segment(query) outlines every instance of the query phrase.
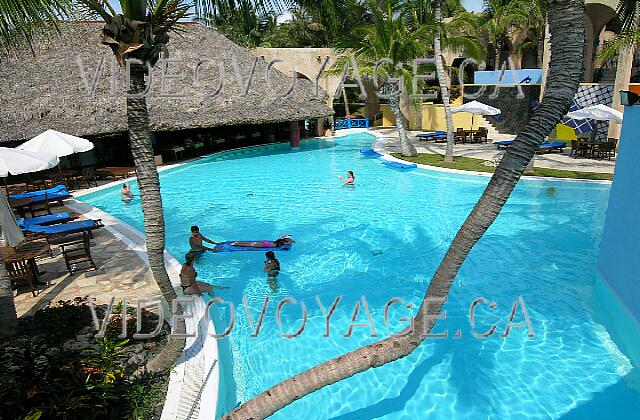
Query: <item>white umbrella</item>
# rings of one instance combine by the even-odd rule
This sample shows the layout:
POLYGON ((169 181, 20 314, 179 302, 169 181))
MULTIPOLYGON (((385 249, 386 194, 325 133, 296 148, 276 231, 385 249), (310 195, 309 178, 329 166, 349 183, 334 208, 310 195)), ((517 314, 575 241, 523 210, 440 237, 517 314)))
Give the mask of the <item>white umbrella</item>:
POLYGON ((94 149, 94 143, 82 138, 52 130, 48 130, 17 147, 17 149, 34 152, 41 152, 55 155, 59 157, 67 156, 76 153, 85 152, 94 149))
POLYGON ((52 168, 58 165, 59 159, 56 155, 44 153, 39 153, 26 151, 3 147, 0 147, 0 177, 6 177, 9 175, 16 175, 34 172, 52 168))
POLYGON ((570 112, 566 115, 570 118, 577 119, 591 119, 609 121, 613 121, 619 123, 623 123, 623 113, 612 108, 602 104, 587 107, 574 111, 570 112))
POLYGON ((496 108, 477 101, 473 101, 455 108, 450 112, 454 113, 467 112, 472 114, 472 130, 473 128, 473 121, 474 115, 496 115, 501 114, 501 110, 496 108))

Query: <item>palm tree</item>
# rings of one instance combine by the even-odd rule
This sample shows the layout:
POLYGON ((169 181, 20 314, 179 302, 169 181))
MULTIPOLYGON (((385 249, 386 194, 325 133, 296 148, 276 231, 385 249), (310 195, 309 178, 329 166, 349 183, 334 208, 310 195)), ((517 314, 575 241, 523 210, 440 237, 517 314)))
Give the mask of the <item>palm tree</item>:
MULTIPOLYGON (((169 32, 175 31, 178 20, 188 16, 189 5, 183 0, 120 0, 122 14, 118 14, 109 3, 92 0, 79 1, 106 21, 102 30, 103 42, 111 48, 118 62, 122 64, 128 60, 130 65, 130 73, 127 100, 127 117, 130 145, 139 184, 144 221, 148 259, 153 276, 167 302, 172 302, 177 296, 167 273, 164 261, 165 237, 165 228, 159 178, 154 159, 148 111, 145 97, 147 66, 152 66, 158 61, 161 52, 169 41, 169 32)), ((182 349, 183 341, 173 340, 161 357, 154 359, 149 367, 150 371, 163 370, 172 364, 182 349)))
POLYGON ((618 16, 622 23, 622 32, 606 43, 598 55, 598 60, 602 62, 612 58, 623 51, 630 52, 634 47, 640 43, 640 6, 636 0, 621 0, 618 6, 618 16))
POLYGON ((422 342, 435 323, 435 316, 440 313, 456 275, 473 247, 495 220, 520 178, 527 164, 536 152, 540 139, 544 138, 567 112, 575 94, 582 75, 584 32, 583 10, 585 4, 580 0, 549 0, 549 25, 551 34, 552 54, 545 94, 540 107, 518 135, 504 156, 480 199, 460 229, 434 275, 415 318, 415 328, 401 337, 392 337, 358 349, 309 369, 272 387, 256 397, 246 402, 224 417, 230 419, 265 418, 305 395, 369 369, 381 366, 407 356, 422 342))
POLYGON ((484 15, 485 15, 481 30, 488 42, 492 44, 495 49, 494 70, 500 68, 500 59, 504 47, 504 43, 510 30, 514 27, 526 25, 527 17, 525 11, 526 3, 530 0, 487 0, 484 15))
POLYGON ((400 139, 401 151, 402 156, 417 156, 417 151, 409 140, 403 116, 400 107, 400 99, 403 93, 409 92, 412 87, 413 76, 411 64, 412 60, 425 55, 426 48, 422 41, 424 37, 422 28, 415 29, 410 26, 408 20, 408 8, 402 8, 402 2, 398 0, 367 0, 372 22, 359 25, 351 31, 350 35, 339 40, 338 44, 343 50, 336 62, 335 71, 341 71, 353 55, 358 65, 360 73, 371 78, 376 85, 384 79, 388 80, 381 89, 388 95, 389 106, 396 120, 396 128, 400 139), (387 66, 378 66, 376 75, 376 62, 382 59, 391 59, 387 66), (390 77, 396 73, 400 75, 399 80, 390 82, 390 77))
POLYGON ((448 74, 445 69, 446 64, 442 53, 443 47, 456 51, 464 51, 467 56, 480 60, 485 57, 485 48, 476 35, 478 27, 478 23, 475 15, 465 11, 458 0, 412 0, 408 5, 412 12, 414 24, 418 27, 426 27, 424 32, 429 38, 424 41, 434 45, 433 49, 437 76, 442 100, 445 110, 445 117, 447 128, 447 146, 444 161, 453 162, 454 135, 453 130, 453 116, 451 112, 448 74), (443 18, 443 11, 447 12, 449 18, 446 23, 443 18))

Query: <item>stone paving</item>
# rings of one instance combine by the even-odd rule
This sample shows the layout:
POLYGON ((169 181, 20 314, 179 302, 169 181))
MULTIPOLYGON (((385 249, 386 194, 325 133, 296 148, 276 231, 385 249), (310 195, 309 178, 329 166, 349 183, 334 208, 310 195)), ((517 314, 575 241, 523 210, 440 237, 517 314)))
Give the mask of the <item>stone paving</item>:
MULTIPOLYGON (((570 147, 566 147, 563 153, 552 152, 541 155, 536 155, 534 163, 535 167, 570 170, 575 171, 606 173, 613 173, 615 168, 615 156, 611 161, 586 158, 574 158, 569 156, 570 147)), ((499 161, 504 153, 504 150, 497 150, 496 146, 490 143, 484 144, 457 144, 454 148, 454 155, 487 160, 499 161)), ((382 136, 379 141, 387 153, 400 153, 399 139, 395 128, 373 129, 382 136)), ((410 139, 419 153, 445 154, 446 143, 437 143, 418 140, 415 136, 419 131, 410 131, 410 139)), ((497 141, 502 139, 491 139, 497 141)))
POLYGON ((14 298, 18 316, 29 316, 39 309, 45 307, 50 302, 54 302, 87 296, 95 297, 98 304, 108 303, 112 296, 116 297, 116 302, 123 297, 134 304, 139 298, 158 300, 162 297, 160 291, 153 279, 150 271, 144 262, 130 249, 122 242, 104 228, 95 231, 92 241, 91 252, 98 270, 92 271, 77 271, 70 275, 66 269, 65 263, 57 246, 52 246, 54 258, 46 257, 37 261, 38 268, 47 272, 40 277, 41 281, 51 283, 47 286, 43 285, 39 286, 40 292, 35 298, 25 287, 18 290, 19 294, 14 298))

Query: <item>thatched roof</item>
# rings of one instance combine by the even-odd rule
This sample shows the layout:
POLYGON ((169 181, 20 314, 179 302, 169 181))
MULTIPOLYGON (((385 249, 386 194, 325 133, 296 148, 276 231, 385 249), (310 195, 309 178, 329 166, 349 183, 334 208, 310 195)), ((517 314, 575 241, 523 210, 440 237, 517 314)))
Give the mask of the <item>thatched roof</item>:
MULTIPOLYGON (((28 51, 21 54, 4 55, 0 57, 0 142, 28 139, 48 129, 53 129, 79 136, 97 136, 127 131, 125 88, 125 69, 114 64, 116 76, 115 98, 111 94, 113 56, 110 49, 100 43, 102 22, 61 22, 61 34, 50 35, 49 39, 38 41, 34 47, 35 56, 28 51), (94 96, 89 96, 88 84, 93 80, 99 61, 104 56, 104 64, 94 96), (83 62, 86 84, 83 80, 78 58, 83 62)), ((314 83, 298 79, 290 97, 275 99, 275 93, 285 93, 290 89, 292 79, 272 68, 270 72, 271 86, 266 81, 267 63, 259 58, 247 96, 242 95, 256 56, 246 49, 235 44, 214 30, 197 24, 183 24, 181 34, 172 34, 169 49, 171 59, 183 59, 183 63, 169 65, 168 75, 185 75, 182 81, 169 80, 165 94, 185 93, 183 98, 160 98, 162 68, 156 65, 152 86, 147 99, 153 131, 170 131, 231 125, 271 123, 328 116, 333 113, 325 104, 326 94, 322 91, 316 96, 314 83), (218 63, 222 63, 224 68, 224 85, 218 97, 210 98, 204 96, 214 93, 220 82, 218 63), (194 82, 194 74, 199 60, 213 61, 200 66, 199 83, 194 82), (238 81, 233 56, 237 61, 243 82, 238 81)))

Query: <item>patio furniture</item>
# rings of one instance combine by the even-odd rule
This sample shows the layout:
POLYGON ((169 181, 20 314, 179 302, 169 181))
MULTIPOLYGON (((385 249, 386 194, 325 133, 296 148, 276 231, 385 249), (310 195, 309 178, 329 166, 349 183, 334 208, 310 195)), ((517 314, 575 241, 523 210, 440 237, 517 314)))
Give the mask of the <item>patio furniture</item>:
POLYGON ((104 167, 96 170, 96 176, 107 177, 112 177, 116 179, 120 178, 124 179, 129 177, 133 174, 135 174, 135 167, 104 167))
POLYGON ((473 140, 475 142, 484 143, 488 142, 488 131, 486 127, 480 127, 475 134, 472 134, 473 140))
POLYGON ((512 145, 513 141, 499 141, 492 143, 495 144, 497 149, 501 149, 501 148, 505 149, 512 145))
MULTIPOLYGON (((167 147, 161 149, 162 154, 167 153, 173 156, 173 160, 178 162, 179 158, 179 157, 183 157, 185 149, 185 146, 175 145, 167 147)), ((171 159, 166 159, 169 160, 171 159)))
POLYGON ((22 229, 28 226, 45 225, 49 224, 62 223, 72 220, 74 217, 70 213, 66 212, 56 213, 47 215, 30 218, 20 218, 16 220, 19 227, 22 229))
POLYGON ((383 155, 377 152, 372 149, 364 149, 359 152, 365 157, 368 158, 377 158, 382 156, 383 155))
POLYGON ((53 225, 27 225, 23 230, 30 232, 41 233, 45 235, 55 235, 75 233, 89 231, 104 227, 100 219, 96 220, 86 220, 74 221, 53 225))
POLYGON ((589 146, 580 141, 576 140, 571 140, 571 148, 570 155, 577 159, 578 155, 580 155, 584 157, 590 149, 589 146))
POLYGON ((78 186, 82 186, 86 185, 88 188, 92 186, 98 187, 95 167, 87 167, 82 169, 80 176, 76 178, 78 186))
POLYGON ((37 296, 36 281, 36 276, 30 264, 25 260, 17 260, 19 261, 5 262, 5 266, 9 276, 13 289, 17 290, 21 283, 25 283, 32 294, 33 298, 37 296))
POLYGON ((67 236, 66 241, 59 243, 66 266, 70 274, 79 270, 78 265, 81 264, 87 264, 86 270, 93 269, 93 270, 97 269, 94 261, 91 255, 90 242, 90 237, 89 232, 83 232, 77 235, 67 236))
POLYGON ((460 127, 459 126, 456 130, 456 132, 454 135, 454 142, 456 143, 460 142, 464 143, 466 140, 466 134, 464 128, 460 127))
POLYGON ((605 157, 606 156, 608 160, 611 160, 611 156, 615 149, 615 143, 609 142, 604 142, 598 146, 598 149, 597 154, 599 159, 601 159, 605 157))
POLYGON ((29 211, 32 201, 30 198, 19 198, 15 199, 10 197, 9 195, 8 200, 9 204, 12 209, 16 210, 20 217, 25 218, 27 211, 29 211))
POLYGON ((553 151, 558 150, 562 152, 563 148, 566 147, 567 143, 566 142, 556 141, 553 142, 543 141, 538 147, 537 153, 542 154, 553 151))
POLYGON ((5 262, 6 267, 12 282, 27 282, 34 297, 36 296, 36 290, 35 285, 39 280, 38 275, 39 271, 35 259, 46 254, 50 254, 51 250, 50 245, 45 241, 41 240, 39 241, 28 241, 16 247, 5 246, 0 248, 0 252, 5 262))

